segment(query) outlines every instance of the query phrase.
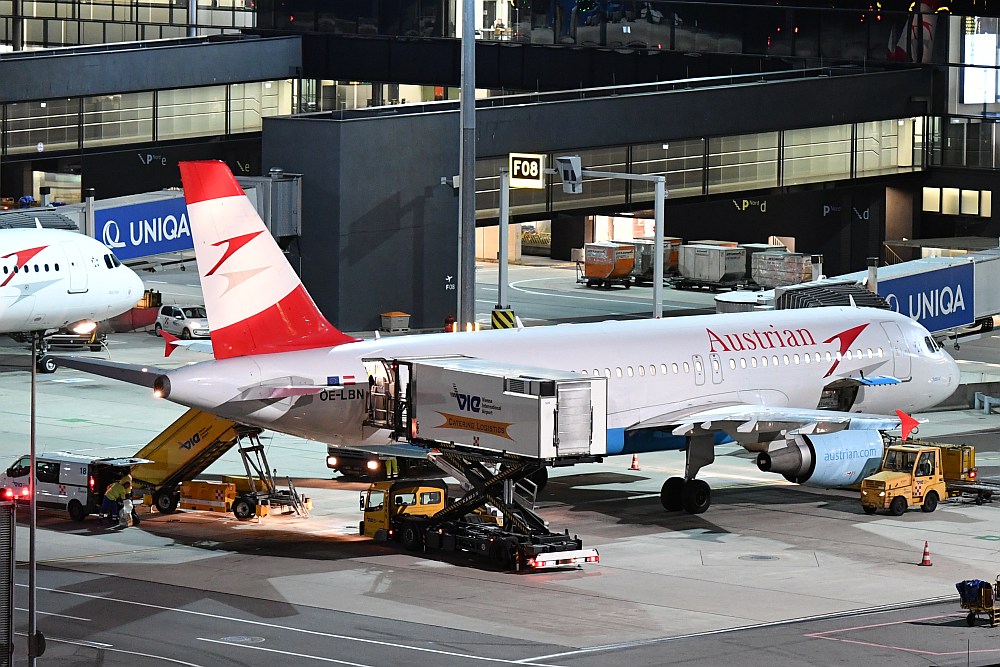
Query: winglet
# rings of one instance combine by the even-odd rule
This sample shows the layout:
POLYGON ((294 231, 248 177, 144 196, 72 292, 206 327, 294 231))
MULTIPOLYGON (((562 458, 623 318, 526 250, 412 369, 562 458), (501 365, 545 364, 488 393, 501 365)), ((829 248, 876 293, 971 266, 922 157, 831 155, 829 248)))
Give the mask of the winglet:
POLYGON ((895 411, 901 422, 902 439, 905 441, 909 438, 909 435, 915 431, 919 424, 918 420, 900 410, 895 411))
POLYGON ((179 338, 162 329, 160 331, 160 336, 164 339, 165 345, 164 357, 167 358, 177 349, 179 338))

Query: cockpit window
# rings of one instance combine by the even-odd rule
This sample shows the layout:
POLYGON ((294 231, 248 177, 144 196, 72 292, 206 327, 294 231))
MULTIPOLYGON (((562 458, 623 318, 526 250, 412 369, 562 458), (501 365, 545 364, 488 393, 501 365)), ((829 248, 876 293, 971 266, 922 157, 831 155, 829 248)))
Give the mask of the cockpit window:
POLYGON ((924 340, 926 346, 929 352, 933 353, 937 352, 940 348, 936 342, 931 336, 927 336, 924 340))

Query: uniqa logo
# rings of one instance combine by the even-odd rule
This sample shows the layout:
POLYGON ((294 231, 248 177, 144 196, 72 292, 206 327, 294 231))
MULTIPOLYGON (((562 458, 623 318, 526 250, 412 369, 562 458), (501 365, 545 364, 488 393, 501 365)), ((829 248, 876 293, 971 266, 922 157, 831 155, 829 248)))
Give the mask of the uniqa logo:
MULTIPOLYGON (((170 241, 183 237, 191 237, 189 222, 185 214, 181 214, 179 220, 175 215, 169 214, 165 216, 129 222, 129 239, 132 246, 139 246, 149 243, 157 243, 163 241, 170 241)), ((127 244, 121 241, 121 230, 118 222, 114 220, 108 220, 105 224, 102 234, 102 242, 111 249, 124 248, 127 244)))
MULTIPOLYGON (((946 286, 925 292, 908 295, 907 300, 908 312, 906 313, 909 317, 918 321, 951 314, 966 309, 961 284, 954 287, 946 286)), ((900 312, 900 301, 896 294, 890 294, 885 298, 892 311, 900 312)))

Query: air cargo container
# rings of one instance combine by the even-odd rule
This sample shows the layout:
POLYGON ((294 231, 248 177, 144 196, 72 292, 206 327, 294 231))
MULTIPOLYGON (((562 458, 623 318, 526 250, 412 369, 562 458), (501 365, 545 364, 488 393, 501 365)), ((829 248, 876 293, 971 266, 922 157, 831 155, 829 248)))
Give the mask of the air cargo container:
POLYGON ((812 277, 812 264, 810 255, 799 253, 765 251, 752 254, 750 278, 758 285, 765 288, 782 287, 794 285, 810 281, 812 277))
POLYGON ((688 281, 713 285, 725 286, 734 285, 745 276, 745 250, 741 248, 729 248, 720 246, 688 244, 680 247, 679 266, 681 276, 688 281))
POLYGON ((590 287, 609 287, 616 284, 620 284, 627 288, 631 286, 631 276, 635 263, 635 246, 631 243, 623 244, 610 241, 590 243, 585 244, 585 256, 582 280, 578 278, 581 282, 585 282, 590 287))

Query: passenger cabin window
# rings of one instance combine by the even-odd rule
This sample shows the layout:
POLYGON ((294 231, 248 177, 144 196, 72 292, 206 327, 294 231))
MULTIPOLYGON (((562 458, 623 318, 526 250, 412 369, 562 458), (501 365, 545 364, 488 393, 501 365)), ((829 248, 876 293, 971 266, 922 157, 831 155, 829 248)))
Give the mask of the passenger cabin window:
POLYGON ((626 370, 628 377, 634 377, 634 372, 632 366, 627 366, 626 370))
POLYGON ((643 377, 645 373, 645 367, 641 365, 637 367, 638 373, 640 377, 643 377))
POLYGON ((690 372, 690 364, 687 362, 683 362, 683 370, 685 374, 691 373, 690 372))
POLYGON ((655 376, 656 374, 656 366, 655 364, 651 364, 649 368, 649 372, 651 376, 655 376))

